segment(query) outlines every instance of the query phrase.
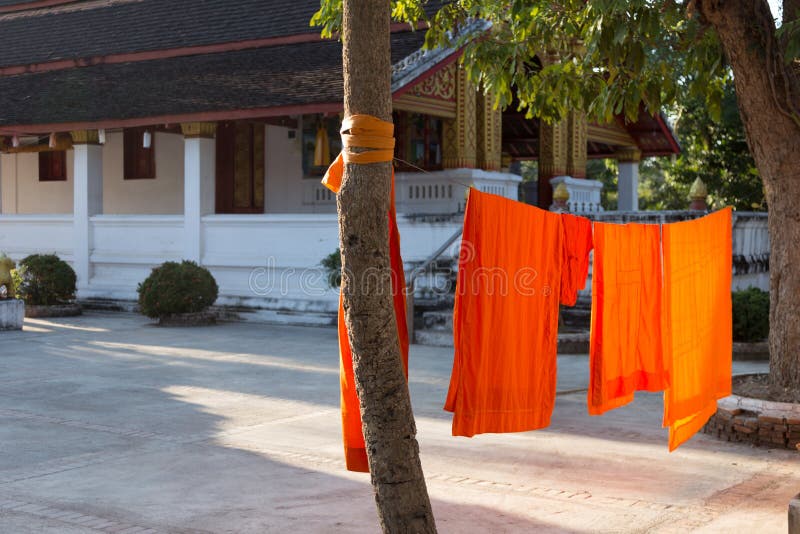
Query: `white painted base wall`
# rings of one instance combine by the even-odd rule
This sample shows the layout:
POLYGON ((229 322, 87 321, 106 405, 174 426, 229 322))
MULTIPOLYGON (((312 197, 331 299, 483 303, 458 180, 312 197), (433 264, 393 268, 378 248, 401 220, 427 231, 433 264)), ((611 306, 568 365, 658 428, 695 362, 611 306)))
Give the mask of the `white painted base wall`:
MULTIPOLYGON (((250 308, 249 317, 255 320, 312 324, 328 324, 338 305, 338 291, 328 287, 319 262, 338 247, 338 232, 336 214, 267 214, 263 215, 207 215, 201 219, 202 255, 201 262, 211 270, 220 287, 219 305, 250 308)), ((166 261, 183 259, 184 221, 181 215, 97 215, 90 218, 91 276, 88 287, 80 291, 79 298, 100 298, 120 300, 136 300, 136 286, 146 278, 152 268, 166 261)), ((15 261, 31 253, 54 252, 67 261, 72 263, 73 223, 70 215, 1 215, 0 220, 0 251, 6 251, 15 261)), ((400 215, 398 221, 401 237, 401 250, 408 269, 426 258, 461 227, 461 218, 447 218, 439 223, 400 215)), ((769 286, 769 272, 735 275, 733 289, 742 289, 751 285, 767 290, 769 286)), ((744 231, 753 237, 755 222, 734 229, 735 252, 742 252, 744 231)), ((456 241, 444 258, 457 257, 459 246, 456 241)), ((748 238, 750 252, 756 252, 756 239, 748 238)), ((591 274, 583 295, 588 296, 591 286, 591 274)))
MULTIPOLYGON (((219 305, 252 307, 266 310, 310 314, 327 314, 336 312, 339 291, 328 287, 320 261, 338 248, 338 230, 336 214, 274 215, 210 215, 202 218, 201 228, 203 256, 200 263, 210 269, 220 288, 219 305)), ((135 301, 137 285, 146 278, 152 268, 166 261, 179 261, 183 258, 184 220, 180 215, 96 215, 90 218, 90 254, 91 276, 88 287, 79 291, 79 298, 100 298, 135 301)), ((0 220, 0 251, 6 251, 16 261, 31 253, 54 252, 67 261, 72 262, 73 225, 71 216, 39 215, 1 215, 0 220)), ((420 222, 400 216, 399 222, 402 254, 408 264, 422 261, 461 226, 461 220, 442 222, 420 222)), ((457 243, 451 250, 454 255, 458 249, 457 243)))

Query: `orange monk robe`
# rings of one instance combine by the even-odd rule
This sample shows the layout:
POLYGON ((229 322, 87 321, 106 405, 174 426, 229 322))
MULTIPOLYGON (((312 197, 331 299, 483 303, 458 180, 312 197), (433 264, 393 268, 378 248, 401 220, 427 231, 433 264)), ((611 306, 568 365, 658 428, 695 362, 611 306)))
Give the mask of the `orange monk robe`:
POLYGON ((664 272, 663 335, 665 360, 671 377, 671 384, 664 394, 664 425, 669 427, 669 449, 673 450, 699 430, 716 410, 717 400, 731 394, 732 356, 731 279, 732 273, 731 235, 732 231, 731 209, 727 208, 699 219, 663 225, 662 243, 664 272))
POLYGON ((501 197, 471 189, 465 216, 454 310, 454 364, 445 410, 453 412, 452 435, 469 436, 490 432, 518 432, 548 427, 555 401, 557 332, 562 258, 563 221, 559 215, 501 197))
POLYGON ((561 214, 564 231, 562 281, 560 299, 561 305, 574 306, 577 300, 578 291, 585 289, 589 266, 589 255, 593 247, 592 227, 590 219, 565 213, 561 214))
MULTIPOLYGON (((369 472, 368 462, 363 433, 359 402, 355 386, 352 356, 340 293, 338 317, 338 330, 340 354, 340 373, 341 407, 346 468, 351 471, 369 472)), ((394 310, 397 324, 404 373, 408 376, 408 356, 409 342, 406 318, 405 283, 402 259, 400 253, 400 238, 396 220, 394 186, 394 176, 392 173, 392 185, 390 209, 388 213, 389 223, 389 242, 394 310)), ((341 153, 329 168, 323 180, 324 185, 335 193, 339 191, 343 177, 344 165, 341 153)))
POLYGON ((631 402, 636 390, 662 391, 668 383, 662 350, 661 303, 662 284, 660 250, 660 230, 659 225, 594 223, 594 255, 590 344, 590 381, 588 395, 589 414, 598 415, 631 402))

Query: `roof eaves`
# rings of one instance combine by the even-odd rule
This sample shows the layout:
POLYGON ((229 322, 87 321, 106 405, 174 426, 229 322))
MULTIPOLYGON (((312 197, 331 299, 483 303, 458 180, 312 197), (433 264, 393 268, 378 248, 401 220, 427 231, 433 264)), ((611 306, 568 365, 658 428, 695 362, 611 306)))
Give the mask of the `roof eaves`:
MULTIPOLYGON (((398 92, 414 82, 435 66, 449 57, 458 52, 458 48, 448 47, 442 47, 434 49, 421 48, 392 66, 391 89, 393 94, 398 92)), ((484 20, 473 20, 460 31, 461 36, 476 35, 482 33, 491 27, 491 23, 484 20)))

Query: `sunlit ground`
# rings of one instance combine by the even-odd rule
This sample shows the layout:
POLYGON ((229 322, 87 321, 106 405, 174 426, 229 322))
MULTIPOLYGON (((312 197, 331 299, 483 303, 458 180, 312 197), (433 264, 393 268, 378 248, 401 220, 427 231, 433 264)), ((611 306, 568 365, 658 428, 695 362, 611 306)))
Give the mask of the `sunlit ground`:
MULTIPOLYGON (((89 315, 78 318, 26 321, 25 332, 0 333, 0 532, 89 532, 123 530, 146 532, 376 532, 377 520, 368 475, 345 471, 341 451, 336 330, 236 323, 204 328, 159 328, 129 314, 89 315)), ((442 411, 452 359, 451 349, 414 346, 411 353, 410 382, 425 473, 440 532, 733 532, 755 524, 761 533, 786 532, 786 508, 790 497, 800 491, 800 454, 719 442, 701 434, 674 453, 668 454, 659 394, 640 394, 633 404, 602 417, 588 417, 584 404, 588 365, 586 356, 559 357, 559 392, 551 428, 535 432, 460 438, 450 436, 450 415, 442 411)), ((739 371, 765 369, 765 363, 736 363, 739 371)))

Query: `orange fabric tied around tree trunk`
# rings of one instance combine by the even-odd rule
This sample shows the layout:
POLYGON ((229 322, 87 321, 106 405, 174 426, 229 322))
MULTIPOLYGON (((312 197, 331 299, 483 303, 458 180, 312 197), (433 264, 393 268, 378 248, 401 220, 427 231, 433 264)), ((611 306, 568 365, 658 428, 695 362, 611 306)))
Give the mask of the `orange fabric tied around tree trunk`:
POLYGON ((663 225, 662 241, 664 282, 662 325, 665 360, 671 382, 664 394, 664 426, 669 426, 669 450, 674 450, 698 431, 716 411, 717 400, 731 394, 732 352, 731 279, 732 275, 732 208, 726 208, 699 219, 663 225))
MULTIPOLYGON (((354 115, 343 119, 341 130, 343 149, 326 172, 322 182, 331 191, 338 193, 341 187, 346 163, 368 164, 392 161, 394 154, 393 124, 369 115, 354 115), (355 152, 354 148, 368 149, 363 152, 355 152)), ((359 402, 355 384, 352 356, 347 327, 344 320, 343 299, 340 291, 338 318, 338 329, 340 356, 341 409, 346 466, 349 471, 370 472, 363 433, 359 402)), ((406 320, 406 305, 403 263, 400 253, 400 238, 396 220, 394 185, 394 171, 392 170, 390 207, 388 212, 390 261, 394 312, 396 320, 402 361, 406 379, 408 375, 408 355, 409 341, 406 320)))

